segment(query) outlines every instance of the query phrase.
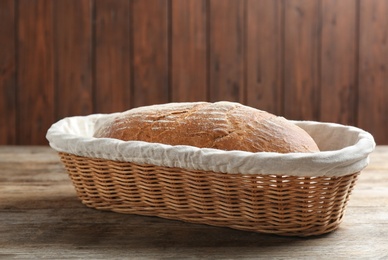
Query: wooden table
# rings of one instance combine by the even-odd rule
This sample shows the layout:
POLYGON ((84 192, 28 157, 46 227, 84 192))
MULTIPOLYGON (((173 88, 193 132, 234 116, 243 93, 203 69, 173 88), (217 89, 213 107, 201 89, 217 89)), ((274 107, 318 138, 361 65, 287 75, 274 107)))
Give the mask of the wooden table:
POLYGON ((0 146, 0 259, 16 258, 63 259, 194 259, 202 258, 217 259, 251 259, 255 258, 288 259, 388 259, 388 146, 379 146, 371 156, 371 163, 362 173, 351 197, 344 220, 339 229, 326 235, 310 238, 281 237, 196 224, 192 224, 158 218, 99 211, 85 207, 77 198, 71 183, 56 153, 48 147, 40 147, 0 146))

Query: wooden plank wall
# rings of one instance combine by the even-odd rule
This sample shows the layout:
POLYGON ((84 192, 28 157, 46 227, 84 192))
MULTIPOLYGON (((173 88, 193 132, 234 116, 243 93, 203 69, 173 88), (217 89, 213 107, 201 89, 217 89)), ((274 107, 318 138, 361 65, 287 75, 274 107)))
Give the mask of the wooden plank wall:
POLYGON ((378 144, 388 144, 388 0, 141 0, 0 0, 0 144, 47 144, 45 133, 52 123, 67 116, 120 111, 139 106, 173 101, 224 100, 236 101, 293 119, 327 121, 358 126, 372 133, 378 144))

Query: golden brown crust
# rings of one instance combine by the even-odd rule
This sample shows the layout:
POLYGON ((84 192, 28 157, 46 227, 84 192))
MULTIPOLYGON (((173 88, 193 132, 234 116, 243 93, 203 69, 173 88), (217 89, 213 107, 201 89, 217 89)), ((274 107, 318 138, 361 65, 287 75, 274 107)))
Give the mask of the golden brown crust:
POLYGON ((219 102, 213 103, 199 102, 191 103, 174 103, 145 107, 129 110, 121 114, 111 121, 103 124, 97 129, 94 136, 99 138, 104 137, 120 139, 125 141, 134 140, 175 145, 189 145, 204 148, 212 148, 224 150, 240 150, 252 152, 261 152, 259 151, 286 153, 291 152, 315 152, 319 150, 313 139, 302 129, 282 117, 278 117, 269 113, 233 102, 219 102))

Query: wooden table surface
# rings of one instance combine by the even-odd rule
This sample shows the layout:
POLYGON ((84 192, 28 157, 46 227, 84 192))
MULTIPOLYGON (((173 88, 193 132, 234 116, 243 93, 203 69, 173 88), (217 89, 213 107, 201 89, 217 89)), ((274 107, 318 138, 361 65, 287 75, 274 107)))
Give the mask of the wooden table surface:
POLYGON ((197 224, 192 224, 158 218, 99 211, 85 207, 77 198, 71 183, 56 153, 50 147, 24 146, 0 146, 0 259, 183 259, 255 259, 259 258, 288 259, 388 259, 388 146, 378 146, 372 155, 370 164, 360 176, 352 195, 343 221, 338 230, 322 236, 306 238, 285 237, 248 232, 197 224))

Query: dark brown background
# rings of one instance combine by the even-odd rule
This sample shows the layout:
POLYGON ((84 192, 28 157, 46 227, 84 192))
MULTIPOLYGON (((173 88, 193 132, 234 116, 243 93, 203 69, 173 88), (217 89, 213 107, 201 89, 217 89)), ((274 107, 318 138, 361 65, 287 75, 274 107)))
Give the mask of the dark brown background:
POLYGON ((358 126, 372 133, 378 144, 388 144, 388 0, 124 0, 0 0, 0 144, 47 144, 45 133, 52 123, 64 117, 94 113, 120 111, 138 106, 175 101, 222 100, 236 101, 293 119, 328 121, 358 126))

